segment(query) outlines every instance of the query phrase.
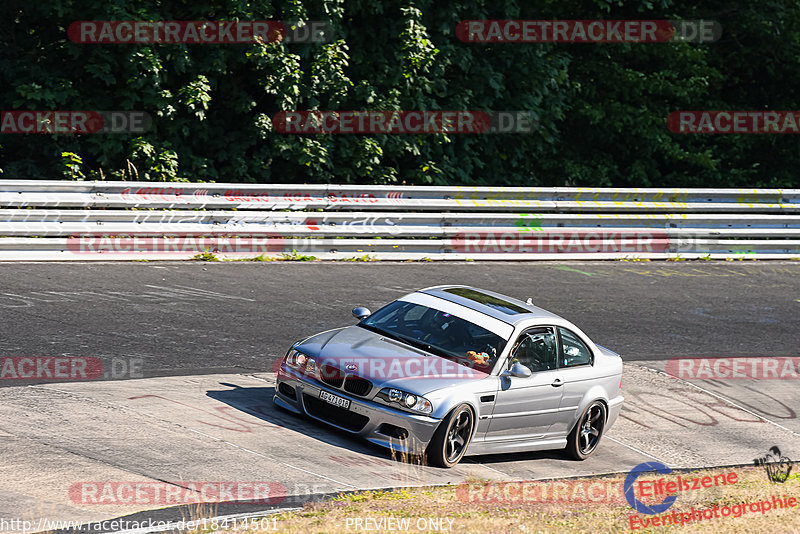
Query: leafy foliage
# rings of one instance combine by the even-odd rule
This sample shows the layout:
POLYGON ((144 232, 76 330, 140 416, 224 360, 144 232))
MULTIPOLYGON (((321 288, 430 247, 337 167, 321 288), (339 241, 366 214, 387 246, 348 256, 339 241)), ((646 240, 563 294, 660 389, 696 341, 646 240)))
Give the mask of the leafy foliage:
POLYGON ((131 179, 175 181, 290 182, 463 185, 718 186, 792 186, 798 145, 792 135, 681 135, 668 132, 665 121, 670 111, 685 109, 799 109, 796 76, 800 60, 800 3, 779 1, 711 0, 700 5, 685 1, 580 0, 519 2, 511 0, 235 0, 163 2, 159 0, 52 0, 48 2, 3 1, 0 10, 0 92, 3 110, 145 110, 153 117, 152 129, 141 135, 3 135, 0 139, 0 170, 9 178, 131 179), (715 19, 724 27, 723 39, 714 44, 480 44, 459 42, 454 31, 461 19, 715 19), (538 118, 538 128, 530 134, 287 135, 273 132, 272 117, 280 110, 530 110, 538 118), (336 37, 329 43, 175 44, 78 44, 67 40, 67 27, 75 20, 328 20, 336 37))

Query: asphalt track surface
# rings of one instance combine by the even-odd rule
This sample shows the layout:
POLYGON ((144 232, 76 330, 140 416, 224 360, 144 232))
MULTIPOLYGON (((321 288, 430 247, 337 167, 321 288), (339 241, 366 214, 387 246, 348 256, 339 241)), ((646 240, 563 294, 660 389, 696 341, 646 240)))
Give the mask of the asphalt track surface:
MULTIPOLYGON (((0 357, 80 356, 98 358, 117 373, 106 380, 30 384, 23 380, 0 379, 0 517, 95 520, 123 516, 180 520, 187 510, 144 511, 146 506, 96 506, 74 501, 67 493, 76 481, 108 481, 263 480, 280 482, 287 491, 283 505, 299 504, 317 494, 381 487, 457 483, 470 479, 525 480, 626 471, 644 461, 658 460, 674 468, 747 464, 776 444, 792 459, 800 458, 800 413, 794 380, 676 380, 663 374, 667 358, 707 357, 800 356, 800 263, 780 262, 360 263, 155 263, 0 264, 0 357), (470 457, 451 470, 399 464, 383 450, 277 409, 270 400, 274 392, 273 364, 293 341, 316 331, 354 323, 349 309, 360 304, 373 309, 419 287, 451 283, 467 284, 526 298, 577 323, 594 341, 620 352, 625 360, 624 410, 594 456, 583 462, 570 462, 557 452, 470 457), (141 371, 133 376, 123 368, 134 360, 141 371)), ((218 512, 246 512, 252 508, 238 504, 218 512)))
MULTIPOLYGON (((172 263, 0 264, 0 355, 5 357, 64 356, 101 358, 112 378, 127 378, 131 361, 136 361, 136 376, 188 375, 235 371, 268 371, 294 341, 315 332, 354 323, 350 310, 358 304, 374 310, 411 290, 438 284, 466 284, 523 298, 531 297, 536 304, 574 322, 596 342, 619 352, 627 362, 685 357, 800 356, 800 262, 691 262, 498 263, 484 262, 438 263, 314 263, 282 262, 256 263, 172 263)), ((0 387, 23 383, 16 380, 0 380, 0 387)))

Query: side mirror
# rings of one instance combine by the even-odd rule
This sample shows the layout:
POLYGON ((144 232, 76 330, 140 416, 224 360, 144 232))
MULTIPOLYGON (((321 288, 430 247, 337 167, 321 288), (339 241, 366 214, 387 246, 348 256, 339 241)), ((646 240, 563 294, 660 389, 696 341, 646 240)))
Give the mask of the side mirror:
POLYGON ((516 361, 511 368, 502 372, 500 376, 505 378, 514 377, 523 378, 530 377, 532 374, 531 370, 526 366, 516 361))
POLYGON ((370 315, 371 315, 371 312, 368 308, 364 307, 355 307, 352 311, 353 315, 360 320, 362 320, 370 315))

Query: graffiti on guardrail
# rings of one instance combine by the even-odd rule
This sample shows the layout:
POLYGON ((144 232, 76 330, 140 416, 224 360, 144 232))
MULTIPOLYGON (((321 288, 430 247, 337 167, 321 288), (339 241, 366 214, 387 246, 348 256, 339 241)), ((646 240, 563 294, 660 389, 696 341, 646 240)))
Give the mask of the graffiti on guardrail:
MULTIPOLYGON (((313 203, 328 204, 339 203, 373 204, 380 202, 381 198, 370 192, 321 192, 317 193, 299 192, 287 192, 253 191, 229 189, 218 193, 211 193, 206 189, 200 189, 185 187, 143 187, 139 188, 125 188, 118 193, 125 202, 151 202, 192 203, 205 202, 209 200, 237 203, 267 203, 280 204, 313 203)), ((387 192, 385 197, 389 203, 402 204, 404 200, 404 194, 400 192, 387 192)))
MULTIPOLYGON (((333 192, 314 194, 299 192, 274 193, 268 192, 251 192, 239 190, 226 190, 222 196, 223 200, 233 202, 258 202, 291 203, 323 203, 327 202, 334 203, 378 203, 380 199, 373 194, 368 192, 356 193, 333 192)), ((391 198, 396 201, 399 197, 393 195, 391 198)))
MULTIPOLYGON (((650 259, 678 255, 688 259, 750 259, 766 257, 800 258, 800 244, 788 238, 797 230, 790 215, 769 215, 777 220, 737 216, 748 211, 774 210, 777 201, 782 207, 799 205, 792 191, 738 189, 734 190, 598 188, 508 188, 315 185, 157 184, 122 182, 41 182, 11 179, 0 185, 0 202, 9 207, 39 207, 43 209, 6 210, 8 229, 0 259, 53 259, 80 252, 86 259, 119 258, 163 258, 162 252, 185 258, 204 252, 258 256, 298 250, 334 260, 346 254, 373 254, 392 259, 446 258, 462 254, 515 254, 530 260, 548 253, 650 259), (106 208, 101 209, 47 210, 52 206, 106 208), (703 206, 710 203, 717 214, 704 213, 703 206), (364 236, 383 240, 347 240, 364 236)), ((652 269, 636 274, 670 276, 668 269, 652 269)))
POLYGON ((522 213, 514 225, 518 227, 520 232, 537 231, 544 231, 542 227, 543 215, 539 214, 532 214, 522 213))
POLYGON ((185 194, 183 188, 169 187, 145 187, 136 189, 127 188, 120 191, 120 195, 124 201, 144 202, 153 201, 162 201, 191 203, 204 198, 209 192, 203 189, 192 190, 191 195, 185 194))
POLYGON ((402 227, 389 216, 366 216, 362 217, 358 214, 354 214, 354 218, 345 220, 331 215, 326 215, 321 218, 306 219, 304 223, 308 229, 316 232, 325 229, 329 231, 339 231, 344 234, 388 235, 393 236, 402 232, 402 227))

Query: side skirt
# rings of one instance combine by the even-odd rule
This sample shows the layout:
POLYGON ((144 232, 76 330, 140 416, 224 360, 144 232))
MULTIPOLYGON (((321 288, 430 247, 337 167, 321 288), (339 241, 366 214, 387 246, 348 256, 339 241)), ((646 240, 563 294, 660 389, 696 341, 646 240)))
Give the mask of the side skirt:
POLYGON ((543 450, 564 449, 567 444, 566 436, 557 438, 530 440, 515 440, 486 442, 482 441, 475 442, 471 442, 466 452, 465 456, 469 456, 487 454, 493 454, 536 451, 543 450))

